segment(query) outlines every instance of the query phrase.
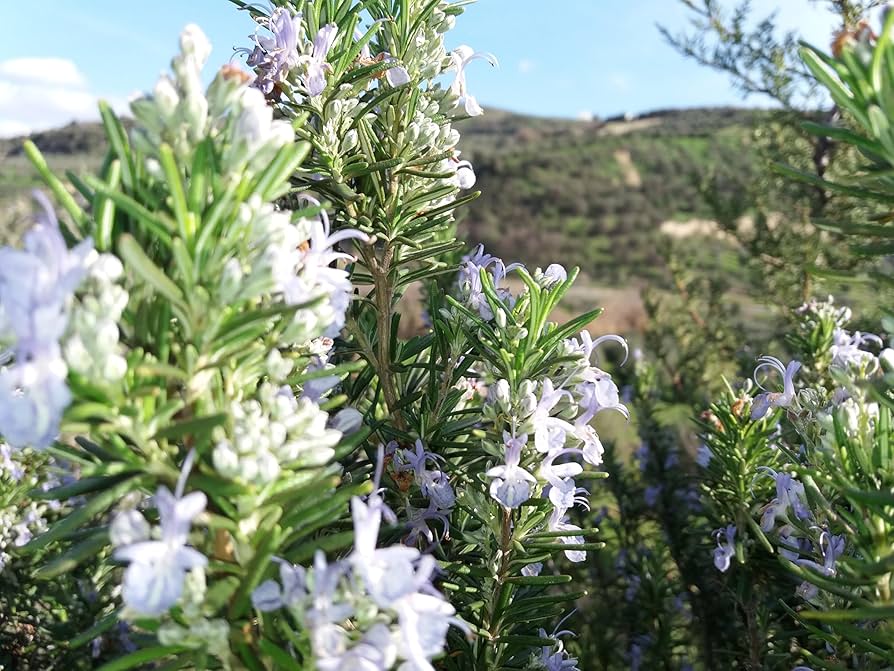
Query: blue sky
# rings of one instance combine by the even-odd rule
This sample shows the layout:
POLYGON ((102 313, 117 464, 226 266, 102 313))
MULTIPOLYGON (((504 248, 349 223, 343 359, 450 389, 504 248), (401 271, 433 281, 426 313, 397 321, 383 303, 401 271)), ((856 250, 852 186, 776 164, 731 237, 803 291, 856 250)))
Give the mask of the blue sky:
MULTIPOLYGON (((502 65, 493 71, 486 63, 475 61, 468 73, 470 88, 483 105, 542 115, 569 117, 640 112, 658 108, 742 103, 726 78, 687 61, 664 43, 657 30, 656 22, 678 30, 686 25, 687 13, 678 0, 481 0, 466 11, 448 37, 448 48, 464 43, 495 54, 502 65)), ((187 23, 196 22, 209 36, 215 48, 211 65, 216 67, 230 59, 233 45, 245 46, 254 27, 249 17, 225 0, 45 0, 35 3, 0 1, 0 23, 4 33, 0 45, 0 137, 58 125, 71 120, 93 118, 96 99, 101 96, 123 109, 130 94, 150 88, 176 49, 178 31, 187 23)), ((826 45, 832 30, 831 17, 809 0, 752 0, 759 13, 779 10, 782 25, 796 28, 811 41, 826 45)))

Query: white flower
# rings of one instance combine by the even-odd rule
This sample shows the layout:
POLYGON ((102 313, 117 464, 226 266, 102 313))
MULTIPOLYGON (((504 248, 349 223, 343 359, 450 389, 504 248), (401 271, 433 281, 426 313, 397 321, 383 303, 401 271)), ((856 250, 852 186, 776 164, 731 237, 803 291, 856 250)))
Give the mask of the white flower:
POLYGON ((476 176, 472 164, 467 160, 456 161, 454 169, 454 176, 449 180, 452 184, 463 190, 471 189, 476 184, 476 176))
MULTIPOLYGON (((552 532, 559 531, 581 531, 581 528, 567 522, 567 517, 558 509, 555 508, 548 521, 548 530, 552 532)), ((586 551, 573 549, 564 552, 566 558, 575 563, 586 561, 586 551)), ((584 543, 584 539, 581 534, 580 536, 561 536, 558 540, 567 545, 579 545, 584 543)))
POLYGON ((496 58, 491 53, 475 52, 470 46, 462 45, 449 54, 451 63, 449 70, 456 71, 456 76, 450 88, 451 92, 457 99, 456 105, 463 108, 466 114, 471 117, 483 114, 483 110, 475 98, 467 90, 465 70, 471 61, 478 59, 487 60, 493 67, 498 65, 496 58))
POLYGON ((571 395, 567 390, 555 389, 552 380, 545 378, 542 384, 541 396, 530 419, 534 429, 534 438, 535 448, 542 453, 547 453, 563 448, 565 443, 567 433, 574 433, 574 427, 566 421, 551 415, 554 408, 563 397, 571 399, 571 395))

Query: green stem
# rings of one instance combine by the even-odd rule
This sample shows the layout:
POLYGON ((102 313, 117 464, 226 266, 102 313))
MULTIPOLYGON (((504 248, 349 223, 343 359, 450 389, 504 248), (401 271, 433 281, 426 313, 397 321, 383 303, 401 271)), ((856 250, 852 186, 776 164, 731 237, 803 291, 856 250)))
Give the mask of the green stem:
POLYGON ((500 563, 496 578, 491 605, 486 625, 489 641, 485 642, 485 669, 497 669, 499 662, 498 646, 494 643, 500 636, 500 630, 502 622, 502 615, 511 596, 511 586, 506 582, 510 575, 510 566, 512 546, 512 524, 511 511, 502 508, 502 516, 500 547, 500 563))
POLYGON ((377 334, 375 365, 377 374, 382 387, 383 395, 388 412, 399 430, 406 430, 406 425, 402 415, 397 408, 398 400, 397 388, 392 368, 391 335, 391 325, 393 313, 392 295, 394 288, 391 282, 390 271, 394 248, 387 242, 380 261, 373 253, 366 261, 374 282, 374 296, 376 308, 377 334))

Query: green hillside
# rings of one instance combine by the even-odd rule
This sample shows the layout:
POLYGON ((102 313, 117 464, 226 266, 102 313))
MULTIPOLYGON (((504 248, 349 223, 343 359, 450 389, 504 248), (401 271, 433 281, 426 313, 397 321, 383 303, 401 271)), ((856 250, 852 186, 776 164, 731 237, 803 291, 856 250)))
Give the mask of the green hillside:
MULTIPOLYGON (((462 156, 474 162, 482 197, 467 209, 460 231, 471 242, 484 242, 498 255, 540 266, 556 261, 579 266, 594 284, 612 286, 637 280, 662 283, 661 246, 667 238, 660 231, 663 222, 707 219, 712 216, 698 187, 708 175, 716 174, 729 189, 739 188, 752 169, 754 159, 748 148, 749 128, 760 112, 722 108, 658 112, 633 118, 586 122, 532 117, 491 110, 484 116, 463 122, 462 156)), ((28 220, 28 189, 38 184, 17 140, 0 140, 0 229, 4 238, 14 237, 28 220)), ((32 136, 56 171, 80 171, 99 165, 104 150, 102 131, 96 124, 75 124, 32 136)), ((729 245, 703 235, 706 262, 721 262, 732 253, 729 245)))
MULTIPOLYGON (((512 115, 486 117, 469 122, 464 133, 464 147, 478 174, 482 197, 471 206, 463 226, 472 240, 485 242, 497 254, 542 266, 558 259, 567 265, 578 265, 595 282, 612 285, 632 279, 661 281, 660 249, 664 238, 659 229, 664 222, 711 218, 711 213, 699 188, 708 175, 715 175, 726 189, 736 189, 746 182, 755 162, 748 145, 749 129, 758 112, 729 109, 666 112, 599 123, 536 120, 512 115)), ((730 247, 709 239, 705 249, 715 258, 730 247)))

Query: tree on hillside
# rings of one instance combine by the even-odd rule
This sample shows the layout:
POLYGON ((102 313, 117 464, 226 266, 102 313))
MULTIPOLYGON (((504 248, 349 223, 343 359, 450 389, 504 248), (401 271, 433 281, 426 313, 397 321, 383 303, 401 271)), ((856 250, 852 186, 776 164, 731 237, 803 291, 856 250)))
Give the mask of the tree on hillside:
MULTIPOLYGON (((680 0, 690 14, 690 29, 677 33, 659 25, 660 33, 683 55, 727 75, 744 97, 772 103, 775 112, 753 132, 753 142, 767 165, 785 164, 821 179, 851 169, 857 159, 852 149, 839 147, 830 138, 806 133, 804 122, 833 122, 841 115, 798 57, 799 34, 781 29, 775 13, 759 18, 749 0, 680 0)), ((762 171, 746 193, 720 193, 709 180, 704 186, 713 204, 719 223, 740 241, 756 285, 768 304, 789 305, 808 299, 814 291, 814 270, 856 270, 861 263, 844 244, 838 244, 822 224, 856 218, 864 220, 867 212, 845 198, 834 196, 822 186, 795 184, 772 171, 762 171)), ((834 50, 869 27, 863 21, 883 0, 813 0, 818 10, 827 11, 836 30, 830 37, 834 50)))

